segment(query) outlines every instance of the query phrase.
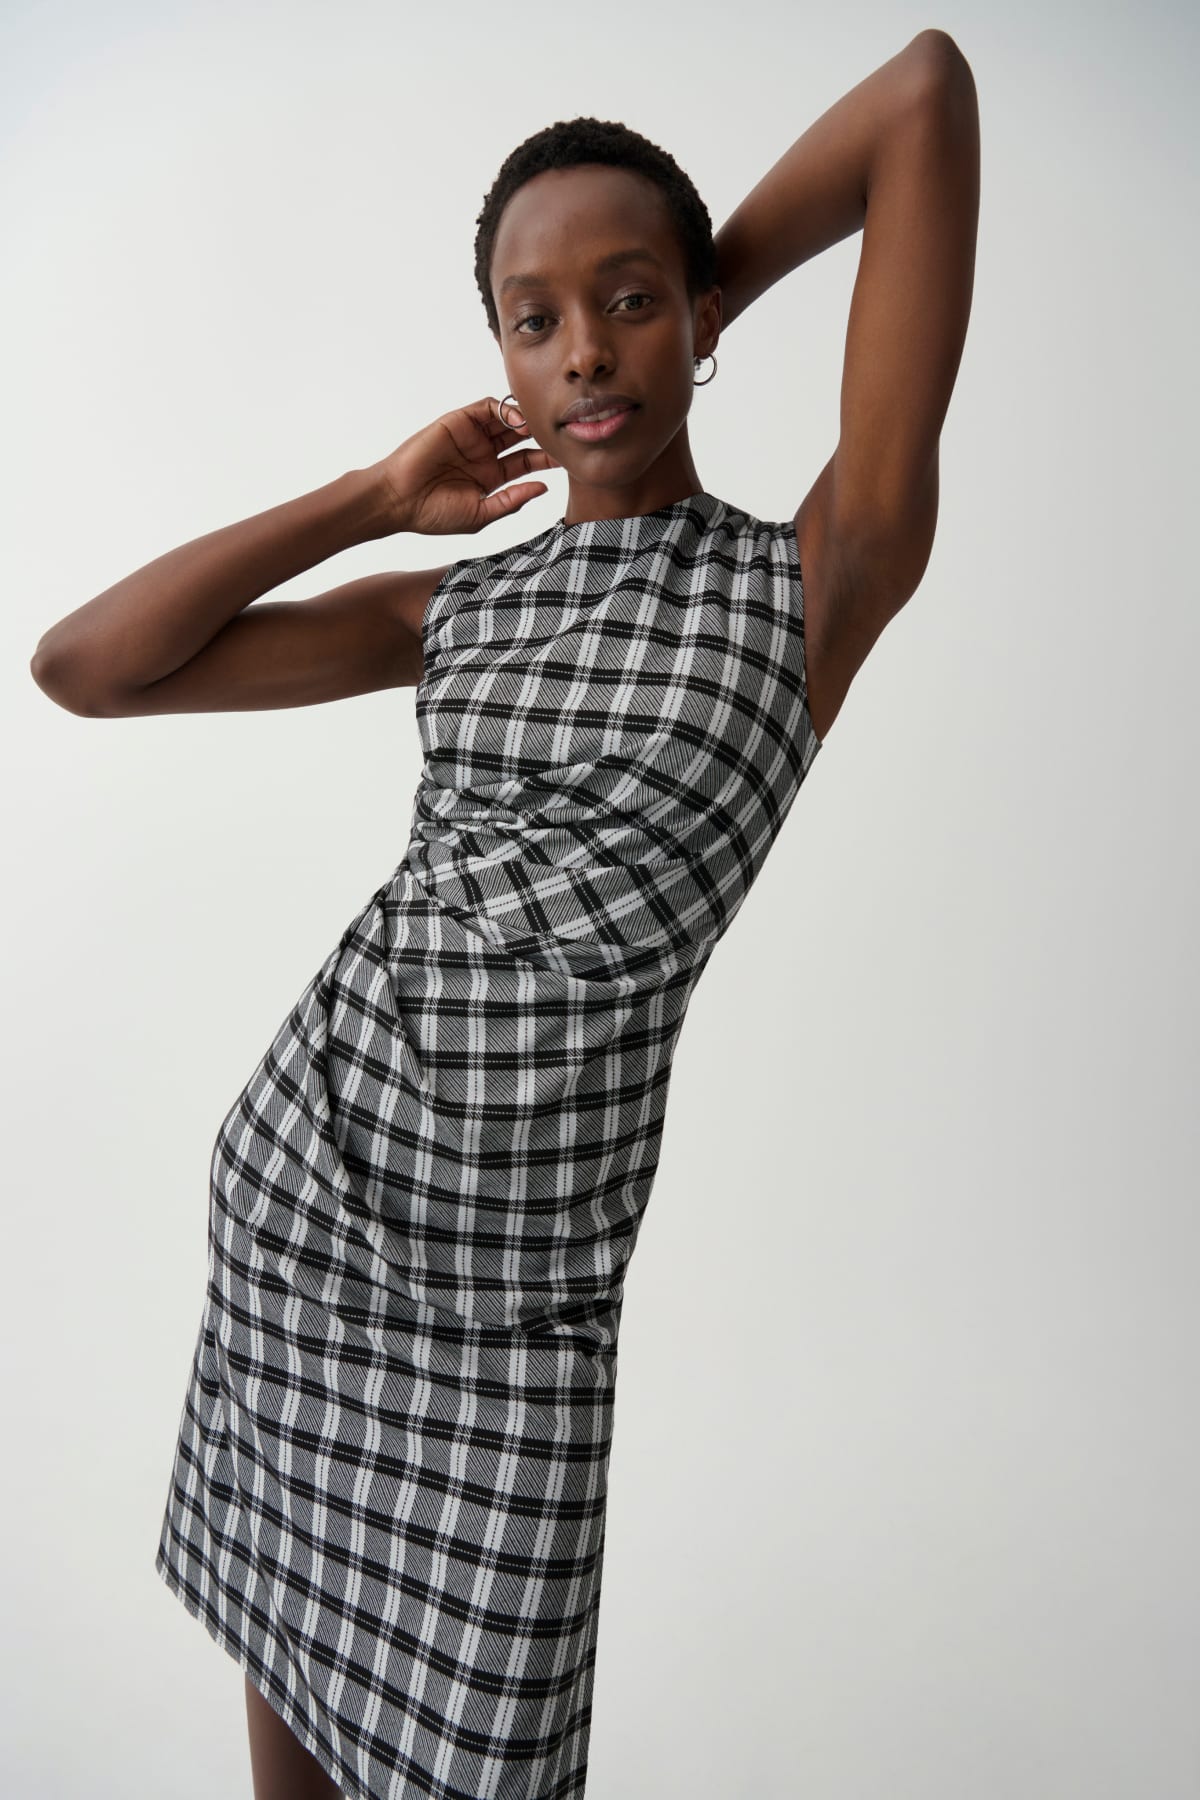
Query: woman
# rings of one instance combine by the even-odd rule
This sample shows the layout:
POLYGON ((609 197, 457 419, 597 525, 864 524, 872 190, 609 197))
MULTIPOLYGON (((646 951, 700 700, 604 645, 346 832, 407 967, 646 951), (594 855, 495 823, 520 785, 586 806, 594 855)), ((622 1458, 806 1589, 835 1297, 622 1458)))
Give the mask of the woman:
POLYGON ((623 1277, 653 1184, 675 1042, 697 980, 752 884, 868 650, 921 580, 937 510, 938 444, 970 313, 978 198, 978 118, 970 67, 945 33, 927 30, 837 103, 773 167, 713 240, 708 212, 674 159, 623 126, 582 118, 540 131, 508 157, 478 219, 476 275, 512 394, 451 410, 376 465, 163 555, 58 623, 38 645, 33 676, 60 705, 93 716, 308 705, 391 685, 413 685, 425 756, 407 853, 316 972, 222 1122, 211 1162, 208 1285, 155 1566, 245 1672, 256 1800, 337 1794, 562 1800, 585 1789, 623 1277), (793 267, 862 226, 865 236, 848 326, 840 442, 791 521, 767 523, 701 489, 687 434, 693 383, 724 327, 793 267), (515 547, 425 570, 369 575, 302 603, 250 602, 349 545, 393 533, 474 533, 547 489, 531 476, 557 466, 569 476, 564 519, 515 547))

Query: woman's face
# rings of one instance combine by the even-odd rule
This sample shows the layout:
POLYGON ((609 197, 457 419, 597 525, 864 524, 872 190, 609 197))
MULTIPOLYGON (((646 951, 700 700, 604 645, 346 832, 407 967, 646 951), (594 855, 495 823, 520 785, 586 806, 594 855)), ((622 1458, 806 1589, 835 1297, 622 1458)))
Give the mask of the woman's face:
POLYGON ((688 300, 683 255, 664 197, 653 182, 629 170, 589 164, 544 172, 522 185, 505 206, 496 234, 490 276, 508 385, 535 441, 566 468, 571 486, 566 521, 627 516, 656 509, 702 489, 691 458, 686 421, 694 394, 695 358, 714 350, 720 330, 720 289, 688 300), (634 403, 612 435, 586 440, 568 430, 563 417, 575 401, 614 395, 634 403))

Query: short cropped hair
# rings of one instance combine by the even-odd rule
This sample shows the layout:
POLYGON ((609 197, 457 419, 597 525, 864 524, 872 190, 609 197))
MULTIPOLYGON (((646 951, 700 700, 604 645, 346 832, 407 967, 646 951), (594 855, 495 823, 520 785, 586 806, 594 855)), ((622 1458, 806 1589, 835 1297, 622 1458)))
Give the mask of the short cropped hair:
POLYGON ((528 180, 545 170, 597 163, 629 169, 654 181, 663 193, 682 250, 688 296, 692 299, 717 284, 711 216, 692 181, 668 152, 623 123, 580 116, 568 121, 558 121, 525 139, 506 157, 476 219, 475 273, 490 330, 500 336, 499 319, 491 287, 490 271, 498 222, 509 199, 528 180))

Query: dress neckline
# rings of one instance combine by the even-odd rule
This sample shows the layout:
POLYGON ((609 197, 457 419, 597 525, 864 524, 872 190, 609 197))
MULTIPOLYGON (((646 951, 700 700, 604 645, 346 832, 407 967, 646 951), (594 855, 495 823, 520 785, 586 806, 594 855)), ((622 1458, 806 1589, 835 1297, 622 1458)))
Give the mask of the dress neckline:
POLYGON ((639 539, 658 522, 666 523, 694 507, 706 521, 725 503, 715 495, 704 489, 663 506, 643 513, 570 522, 561 519, 548 529, 548 535, 556 541, 571 541, 580 533, 590 528, 601 537, 627 534, 632 526, 639 539))

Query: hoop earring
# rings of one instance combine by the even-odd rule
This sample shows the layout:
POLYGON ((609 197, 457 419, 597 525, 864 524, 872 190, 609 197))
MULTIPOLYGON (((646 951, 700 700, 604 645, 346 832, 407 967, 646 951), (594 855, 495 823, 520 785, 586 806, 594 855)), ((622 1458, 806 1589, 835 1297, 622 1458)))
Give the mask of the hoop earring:
POLYGON ((511 424, 505 416, 504 407, 511 400, 519 412, 522 410, 514 395, 508 394, 498 404, 498 411, 502 421, 509 430, 521 429, 511 424))
MULTIPOLYGON (((710 376, 701 381, 696 381, 693 376, 693 384, 699 386, 708 385, 715 376, 717 369, 717 361, 715 353, 710 352, 714 367, 710 376)), ((695 366, 698 368, 704 358, 698 356, 694 358, 695 366)))

